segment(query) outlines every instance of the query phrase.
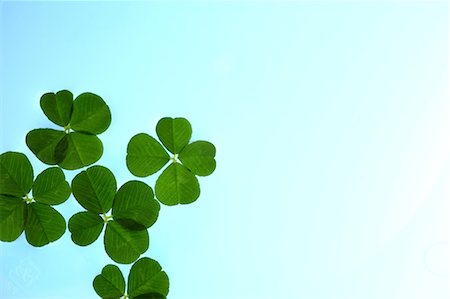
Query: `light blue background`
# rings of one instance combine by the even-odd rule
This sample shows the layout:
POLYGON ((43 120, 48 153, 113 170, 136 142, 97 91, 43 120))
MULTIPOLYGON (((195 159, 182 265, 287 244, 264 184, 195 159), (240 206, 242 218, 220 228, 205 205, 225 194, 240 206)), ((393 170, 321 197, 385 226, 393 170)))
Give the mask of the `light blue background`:
MULTIPOLYGON (((0 150, 26 152, 38 173, 46 168, 26 147, 24 137, 31 128, 53 127, 40 110, 39 99, 44 92, 69 89, 76 95, 88 90, 104 97, 114 114, 111 127, 100 136, 106 148, 99 164, 112 168, 120 185, 134 178, 125 167, 126 144, 139 131, 153 134, 157 120, 165 116, 184 116, 192 122, 195 139, 208 140, 216 144, 218 167, 212 176, 200 179, 202 193, 199 200, 190 206, 163 207, 157 224, 150 229, 151 245, 146 255, 158 260, 171 278, 170 299, 256 299, 289 298, 316 299, 450 299, 449 284, 449 186, 450 128, 448 86, 448 3, 399 2, 367 3, 348 2, 242 2, 59 3, 1 2, 0 150)), ((101 239, 88 248, 75 246, 67 232, 59 241, 40 249, 29 246, 22 235, 15 243, 0 243, 0 298, 96 298, 91 282, 104 265, 112 262, 105 253, 101 239)), ((72 197, 58 208, 67 219, 81 208, 72 197)), ((65 172, 69 182, 77 172, 65 172)), ((153 186, 156 176, 143 180, 153 186)), ((129 265, 120 267, 127 276, 129 265)))

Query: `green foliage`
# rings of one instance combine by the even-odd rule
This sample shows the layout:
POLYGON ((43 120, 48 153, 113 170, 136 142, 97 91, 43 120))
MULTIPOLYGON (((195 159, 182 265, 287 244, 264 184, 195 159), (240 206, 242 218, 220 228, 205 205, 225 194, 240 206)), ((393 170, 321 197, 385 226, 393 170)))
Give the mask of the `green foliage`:
POLYGON ((133 298, 133 297, 149 293, 157 293, 162 295, 167 296, 169 291, 169 280, 167 275, 162 269, 162 268, 158 262, 150 258, 144 257, 139 260, 131 267, 128 279, 128 292, 129 296, 133 298))
POLYGON ((71 132, 66 134, 57 145, 55 149, 55 161, 57 161, 59 166, 64 169, 71 170, 78 169, 84 166, 87 166, 92 164, 99 160, 103 153, 103 144, 97 136, 76 132, 71 132))
POLYGON ((156 182, 155 189, 157 199, 162 203, 166 205, 188 204, 196 201, 200 194, 200 187, 196 175, 203 176, 209 175, 214 171, 216 166, 215 157, 216 151, 214 145, 206 141, 197 141, 189 144, 192 133, 192 129, 190 124, 185 118, 170 118, 166 117, 161 119, 156 126, 157 135, 163 146, 154 138, 144 133, 138 134, 132 137, 128 145, 126 158, 127 166, 131 173, 139 177, 145 177, 160 171, 169 161, 173 162, 161 173, 156 182), (164 147, 173 155, 171 158, 164 148, 164 147))
POLYGON ((188 204, 193 202, 200 196, 200 187, 197 179, 194 174, 181 164, 176 162, 170 164, 163 172, 156 181, 155 190, 159 200, 163 203, 167 205, 188 204))
POLYGON ((27 217, 25 229, 26 239, 32 245, 38 247, 43 246, 60 238, 64 234, 66 227, 65 218, 50 206, 36 202, 27 206, 27 217))
POLYGON ((169 291, 169 279, 167 275, 162 269, 158 262, 150 258, 144 257, 135 262, 132 266, 128 278, 128 284, 127 295, 125 292, 125 282, 122 274, 119 268, 113 265, 109 265, 105 266, 100 274, 96 276, 93 282, 94 289, 101 298, 119 298, 123 296, 127 296, 131 299, 138 298, 166 298, 169 291))
POLYGON ((8 152, 0 155, 0 189, 1 194, 5 194, 11 196, 22 197, 29 193, 32 187, 33 183, 33 169, 28 159, 24 154, 15 152, 8 152))
POLYGON ((126 160, 127 166, 131 173, 139 177, 146 177, 159 171, 170 159, 169 155, 161 144, 157 140, 145 133, 141 133, 132 137, 128 145, 126 160))
POLYGON ((33 196, 35 201, 45 204, 50 205, 57 205, 63 203, 69 197, 71 193, 71 189, 68 183, 65 179, 64 173, 59 168, 53 167, 45 170, 37 176, 33 186, 33 196))
POLYGON ((77 201, 87 210, 98 214, 102 213, 105 214, 112 208, 112 204, 116 193, 117 187, 116 179, 111 171, 105 167, 101 166, 93 166, 84 171, 81 172, 75 176, 72 182, 72 191, 77 201))
POLYGON ((214 145, 206 141, 195 141, 191 143, 192 125, 184 118, 163 118, 156 124, 156 131, 159 141, 147 134, 141 133, 132 137, 127 146, 126 165, 132 174, 139 177, 146 177, 162 170, 155 184, 156 201, 152 188, 143 182, 135 180, 126 182, 117 191, 117 183, 114 175, 108 168, 98 165, 92 166, 78 173, 69 185, 62 170, 73 170, 88 166, 98 161, 103 153, 103 144, 97 136, 107 130, 111 122, 111 112, 101 97, 92 93, 82 93, 74 100, 71 91, 64 90, 54 93, 45 93, 40 100, 40 107, 49 120, 64 130, 45 128, 31 130, 26 137, 26 145, 44 164, 60 166, 45 169, 35 179, 32 165, 24 154, 16 152, 7 152, 0 155, 0 241, 13 242, 25 231, 25 237, 32 246, 40 247, 57 240, 66 232, 65 218, 51 206, 63 204, 73 193, 75 199, 85 210, 74 214, 67 223, 74 243, 81 246, 90 245, 98 239, 105 227, 104 240, 105 251, 116 263, 129 264, 135 262, 130 269, 127 292, 124 276, 116 265, 106 265, 93 282, 94 289, 101 298, 166 298, 169 292, 169 279, 157 261, 146 257, 136 260, 150 248, 148 230, 157 221, 160 210, 160 202, 166 205, 188 204, 193 202, 200 196, 200 188, 197 176, 207 176, 213 173, 216 166, 214 145))
POLYGON ((142 182, 138 181, 128 181, 118 190, 114 200, 112 211, 115 220, 124 224, 124 226, 134 229, 143 229, 151 227, 156 221, 158 217, 160 209, 159 203, 155 200, 153 191, 149 186, 142 182))
POLYGON ((4 195, 0 195, 0 240, 3 241, 10 242, 15 240, 21 235, 23 231, 25 226, 26 216, 26 204, 20 200, 17 200, 17 198, 4 195))
POLYGON ((97 214, 92 212, 86 211, 75 213, 70 219, 68 223, 68 228, 71 233, 71 237, 74 243, 82 246, 86 246, 92 243, 97 240, 101 233, 103 229, 104 225, 104 219, 97 214))
POLYGON ((51 129, 36 129, 29 132, 26 137, 26 144, 39 160, 48 165, 57 165, 64 169, 73 170, 88 166, 99 160, 103 153, 103 146, 101 141, 96 135, 104 132, 109 126, 111 122, 111 114, 109 108, 100 96, 90 93, 82 93, 74 101, 72 93, 66 90, 63 90, 56 93, 47 93, 42 96, 40 102, 41 108, 48 119, 57 125, 63 127, 63 131, 51 129))
POLYGON ((213 173, 215 169, 216 165, 215 157, 216 151, 214 145, 206 141, 196 141, 186 146, 183 151, 179 155, 179 160, 190 170, 196 175, 201 176, 207 176, 213 173))
POLYGON ((100 96, 91 93, 83 93, 76 98, 73 103, 73 111, 71 117, 70 125, 73 130, 93 134, 100 134, 107 130, 111 122, 111 114, 109 108, 100 96))
POLYGON ((57 168, 48 168, 38 175, 33 184, 33 169, 29 160, 24 154, 15 152, 7 152, 0 155, 0 240, 10 242, 16 240, 22 233, 25 229, 26 240, 33 246, 40 247, 57 240, 65 233, 66 225, 64 218, 50 205, 57 205, 66 201, 69 197, 71 193, 70 186, 65 180, 65 176, 61 169, 57 168), (33 196, 30 196, 31 189, 33 196))
POLYGON ((116 179, 110 170, 102 166, 93 166, 76 175, 72 182, 72 189, 75 199, 88 211, 75 214, 70 218, 68 227, 72 235, 72 241, 81 246, 85 246, 94 242, 100 235, 105 225, 106 227, 104 241, 105 250, 113 261, 126 264, 132 263, 149 248, 149 238, 147 229, 156 222, 160 208, 158 202, 154 199, 153 190, 143 182, 133 181, 127 182, 117 191, 116 179), (112 208, 112 216, 107 214, 112 208))
POLYGON ((39 160, 49 165, 55 165, 59 163, 65 154, 65 152, 59 153, 57 158, 56 155, 56 148, 61 141, 66 136, 65 132, 52 129, 36 129, 29 132, 26 137, 26 143, 29 148, 36 156, 39 160))
POLYGON ((188 144, 190 139, 192 135, 192 128, 190 123, 186 119, 182 118, 171 118, 168 117, 160 119, 156 127, 156 132, 158 137, 165 147, 173 154, 177 154, 188 144))
POLYGON ((94 279, 93 284, 95 290, 100 297, 105 298, 118 298, 122 297, 125 293, 125 280, 120 270, 117 266, 113 265, 106 265, 102 270, 101 274, 97 275, 94 279))
POLYGON ((106 228, 104 242, 105 246, 105 250, 112 260, 118 263, 127 264, 134 262, 142 254, 149 248, 149 238, 147 230, 140 230, 128 229, 121 224, 115 221, 109 221, 106 228))
POLYGON ((66 90, 63 90, 56 93, 47 93, 42 96, 40 101, 40 105, 42 110, 49 120, 60 126, 65 127, 70 123, 71 116, 72 112, 73 100, 73 96, 71 92, 66 90))

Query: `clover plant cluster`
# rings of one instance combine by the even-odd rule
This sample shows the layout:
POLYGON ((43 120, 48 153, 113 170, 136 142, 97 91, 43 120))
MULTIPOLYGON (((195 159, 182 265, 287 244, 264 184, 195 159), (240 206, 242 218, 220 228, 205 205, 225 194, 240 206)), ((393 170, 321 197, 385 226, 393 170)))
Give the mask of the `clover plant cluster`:
POLYGON ((192 127, 185 118, 163 118, 156 124, 156 133, 158 140, 146 133, 141 133, 132 137, 127 146, 126 161, 127 168, 135 177, 147 177, 164 169, 156 180, 155 191, 143 181, 131 180, 118 187, 114 174, 107 167, 100 165, 92 165, 100 159, 103 153, 103 144, 98 135, 106 131, 111 123, 111 113, 109 107, 99 95, 85 92, 74 98, 70 91, 64 90, 55 93, 45 93, 40 100, 40 105, 47 118, 62 129, 41 128, 32 130, 26 135, 26 145, 40 161, 48 165, 57 165, 46 169, 34 178, 33 167, 25 154, 17 152, 5 152, 0 155, 0 241, 13 242, 25 231, 25 237, 29 244, 36 247, 44 246, 61 238, 66 230, 66 219, 53 207, 67 201, 71 194, 82 208, 67 221, 72 241, 79 246, 88 246, 98 239, 103 232, 105 252, 114 262, 122 264, 133 264, 129 273, 127 287, 122 273, 116 265, 106 265, 93 281, 93 287, 100 298, 166 298, 169 292, 169 278, 158 262, 147 257, 140 257, 149 249, 149 237, 148 230, 158 219, 161 203, 168 206, 193 203, 200 196, 200 186, 197 176, 209 176, 215 169, 215 146, 207 141, 191 141, 192 127), (66 180, 64 170, 77 170, 85 168, 75 176, 70 185, 66 180))

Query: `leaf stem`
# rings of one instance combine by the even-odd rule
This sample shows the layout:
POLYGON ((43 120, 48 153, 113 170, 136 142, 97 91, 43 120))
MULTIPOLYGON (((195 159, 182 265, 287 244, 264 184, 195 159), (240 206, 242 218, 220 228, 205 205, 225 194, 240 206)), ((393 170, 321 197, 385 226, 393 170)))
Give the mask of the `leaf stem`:
POLYGON ((29 204, 35 202, 34 198, 31 196, 28 195, 30 194, 25 194, 27 195, 23 196, 23 201, 27 204, 29 204))
POLYGON ((174 154, 170 159, 172 162, 173 163, 177 163, 178 161, 178 154, 174 154))
POLYGON ((113 219, 113 217, 114 216, 110 215, 103 214, 104 222, 107 223, 109 221, 113 219))
POLYGON ((64 130, 66 134, 69 134, 71 129, 70 123, 66 126, 64 126, 64 130))

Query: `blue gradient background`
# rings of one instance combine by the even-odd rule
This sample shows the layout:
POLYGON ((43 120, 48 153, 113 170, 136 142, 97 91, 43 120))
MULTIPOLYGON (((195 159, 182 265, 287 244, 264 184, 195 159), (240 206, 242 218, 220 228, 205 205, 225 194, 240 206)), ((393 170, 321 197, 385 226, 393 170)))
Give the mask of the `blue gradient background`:
MULTIPOLYGON (((150 230, 151 245, 146 255, 158 260, 171 278, 170 299, 289 298, 316 299, 449 299, 449 243, 450 235, 449 186, 450 128, 448 86, 448 2, 387 2, 377 3, 337 2, 162 2, 136 3, 120 2, 70 3, 1 2, 0 129, 1 152, 12 150, 27 153, 37 174, 46 167, 27 149, 24 138, 29 129, 52 126, 40 110, 39 97, 46 92, 69 89, 76 95, 87 90, 99 94, 108 102, 113 114, 112 126, 100 136, 106 148, 99 164, 112 168, 120 185, 133 178, 125 166, 126 144, 139 131, 153 134, 157 120, 165 116, 182 116, 190 119, 194 130, 193 139, 211 140, 216 146, 218 166, 213 176, 200 179, 202 195, 192 206, 163 207, 158 222, 150 230)), ((22 235, 15 243, 0 243, 0 298, 96 298, 91 282, 104 265, 112 262, 105 253, 101 239, 88 248, 75 246, 67 233, 58 241, 43 248, 32 248, 22 235)), ((57 209, 67 218, 82 209, 72 197, 57 209)), ((77 172, 65 172, 69 182, 77 172)), ((153 186, 156 176, 143 180, 153 186)), ((130 265, 120 266, 126 276, 130 265)))

